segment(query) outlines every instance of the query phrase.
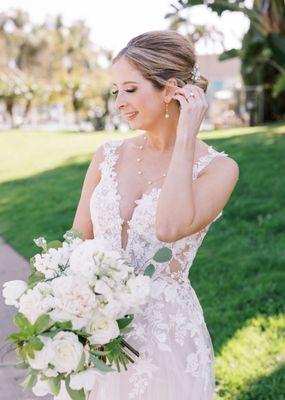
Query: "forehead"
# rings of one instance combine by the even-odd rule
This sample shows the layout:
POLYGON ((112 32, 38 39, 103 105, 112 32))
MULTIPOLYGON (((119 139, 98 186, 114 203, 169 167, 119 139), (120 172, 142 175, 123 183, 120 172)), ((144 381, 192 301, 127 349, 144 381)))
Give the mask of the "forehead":
POLYGON ((111 68, 112 78, 113 85, 117 86, 118 85, 128 84, 132 83, 136 83, 137 84, 141 82, 143 77, 142 77, 141 73, 126 60, 123 57, 117 61, 113 64, 111 68))

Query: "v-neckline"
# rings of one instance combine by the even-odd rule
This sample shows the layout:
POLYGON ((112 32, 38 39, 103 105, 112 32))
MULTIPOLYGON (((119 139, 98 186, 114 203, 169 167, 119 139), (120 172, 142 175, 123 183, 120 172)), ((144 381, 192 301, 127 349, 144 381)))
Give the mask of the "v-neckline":
MULTIPOLYGON (((118 149, 123 143, 125 139, 121 139, 115 149, 115 161, 111 167, 111 178, 115 188, 115 198, 117 209, 119 221, 119 234, 120 248, 123 253, 128 253, 130 242, 131 226, 137 211, 143 200, 148 197, 152 197, 155 191, 160 192, 163 187, 154 187, 148 192, 142 193, 141 197, 134 201, 136 205, 133 208, 130 220, 125 220, 121 215, 121 211, 120 207, 121 203, 121 195, 118 186, 119 186, 117 178, 118 174, 116 170, 116 166, 119 159, 119 153, 118 149), (125 249, 122 245, 122 241, 123 225, 126 224, 128 225, 126 232, 127 235, 125 249)), ((197 161, 194 162, 193 167, 193 172, 195 167, 199 165, 199 162, 203 161, 204 158, 210 155, 213 150, 213 146, 208 146, 207 153, 199 157, 197 161)))
POLYGON ((127 253, 129 247, 131 226, 133 220, 136 212, 142 201, 147 197, 151 196, 156 189, 158 192, 163 188, 154 186, 149 192, 145 192, 137 199, 133 202, 137 204, 133 208, 131 217, 128 221, 121 217, 121 211, 120 207, 121 203, 121 199, 122 197, 119 191, 119 185, 117 177, 118 177, 117 171, 115 169, 117 163, 119 158, 119 153, 116 151, 120 145, 121 146, 125 139, 121 139, 118 145, 115 149, 115 153, 116 157, 115 161, 111 167, 111 176, 115 189, 115 196, 117 207, 119 219, 119 233, 120 247, 123 252, 127 253), (123 224, 129 225, 126 231, 127 235, 126 247, 123 249, 122 242, 123 224))

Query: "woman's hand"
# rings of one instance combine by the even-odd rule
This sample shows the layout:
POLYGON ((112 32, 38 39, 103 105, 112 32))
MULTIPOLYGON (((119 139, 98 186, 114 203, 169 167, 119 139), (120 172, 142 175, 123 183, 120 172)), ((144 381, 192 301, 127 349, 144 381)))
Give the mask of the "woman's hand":
POLYGON ((204 91, 196 85, 187 84, 182 88, 178 88, 176 89, 172 98, 179 101, 180 105, 180 114, 177 126, 177 136, 184 136, 196 138, 200 128, 203 119, 208 108, 208 105, 204 91))

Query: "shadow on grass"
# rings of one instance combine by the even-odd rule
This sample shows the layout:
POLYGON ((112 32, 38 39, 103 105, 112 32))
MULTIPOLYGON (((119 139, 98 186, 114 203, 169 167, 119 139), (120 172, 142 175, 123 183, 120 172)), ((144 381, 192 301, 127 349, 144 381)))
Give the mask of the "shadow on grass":
MULTIPOLYGON (((206 321, 217 355, 223 346, 234 334, 236 330, 242 328, 246 320, 253 318, 256 314, 272 315, 284 312, 284 244, 285 216, 284 209, 285 187, 282 176, 285 166, 285 139, 283 135, 275 135, 269 130, 265 133, 258 133, 245 136, 236 136, 220 139, 207 139, 207 143, 219 150, 223 150, 238 162, 240 169, 240 178, 234 193, 225 209, 222 217, 211 228, 203 244, 191 269, 190 278, 203 307, 206 321)), ((11 182, 0 185, 1 198, 0 203, 0 234, 28 259, 37 249, 32 242, 33 237, 44 236, 50 239, 61 239, 63 234, 72 224, 88 162, 80 162, 77 158, 69 160, 69 164, 32 177, 11 182)), ((262 397, 250 397, 258 388, 253 384, 246 397, 239 397, 239 400, 270 398, 262 397)), ((284 388, 285 378, 283 377, 280 387, 284 388)))
POLYGON ((263 376, 258 379, 253 381, 247 388, 246 390, 242 390, 236 399, 237 400, 285 400, 285 378, 284 380, 285 372, 285 365, 271 374, 267 376, 263 376))

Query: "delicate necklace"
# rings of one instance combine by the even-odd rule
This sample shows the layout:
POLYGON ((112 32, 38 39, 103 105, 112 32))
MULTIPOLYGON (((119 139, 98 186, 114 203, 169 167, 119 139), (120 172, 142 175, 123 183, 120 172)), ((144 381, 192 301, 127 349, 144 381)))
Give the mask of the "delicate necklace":
MULTIPOLYGON (((141 156, 137 158, 137 162, 139 166, 139 168, 138 172, 137 172, 139 176, 143 177, 143 172, 141 168, 142 160, 143 160, 142 155, 139 155, 141 156)), ((159 178, 154 180, 148 180, 148 184, 150 185, 166 176, 166 173, 162 173, 164 174, 159 178)), ((140 150, 141 154, 143 150, 145 146, 145 144, 137 146, 136 147, 140 150)), ((147 140, 147 136, 146 135, 142 138, 145 140, 147 140)))

